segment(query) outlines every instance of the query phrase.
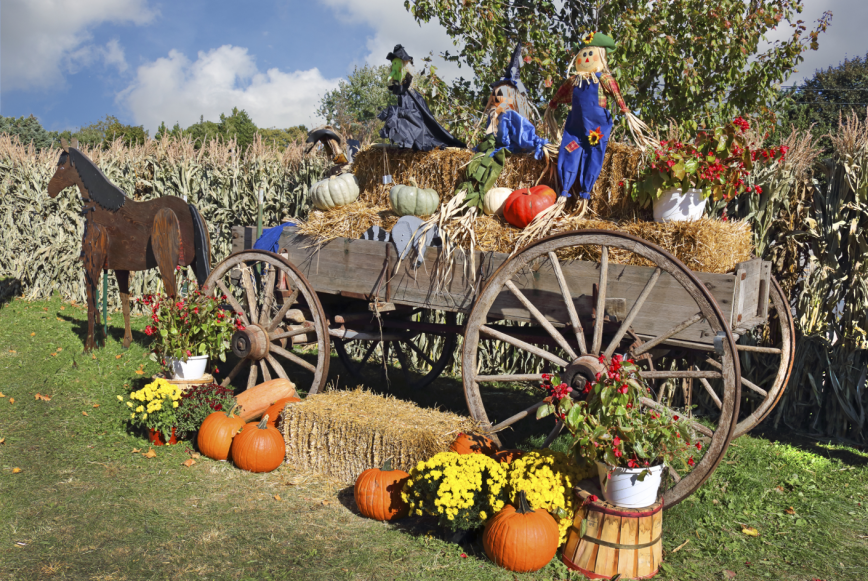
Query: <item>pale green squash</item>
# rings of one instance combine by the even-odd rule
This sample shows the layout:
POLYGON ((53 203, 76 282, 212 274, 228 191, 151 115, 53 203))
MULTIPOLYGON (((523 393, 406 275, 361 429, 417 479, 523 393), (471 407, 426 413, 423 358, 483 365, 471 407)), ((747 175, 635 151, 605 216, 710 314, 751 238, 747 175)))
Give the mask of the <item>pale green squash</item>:
POLYGON ((391 206, 394 212, 400 216, 410 215, 421 216, 426 216, 434 213, 437 209, 440 202, 439 197, 436 191, 432 189, 425 189, 414 186, 402 185, 396 185, 390 189, 389 196, 391 206))
POLYGON ((336 176, 332 176, 315 184, 311 189, 311 200, 315 208, 319 210, 326 211, 342 206, 348 205, 358 199, 360 191, 357 179, 352 173, 346 173, 336 176))

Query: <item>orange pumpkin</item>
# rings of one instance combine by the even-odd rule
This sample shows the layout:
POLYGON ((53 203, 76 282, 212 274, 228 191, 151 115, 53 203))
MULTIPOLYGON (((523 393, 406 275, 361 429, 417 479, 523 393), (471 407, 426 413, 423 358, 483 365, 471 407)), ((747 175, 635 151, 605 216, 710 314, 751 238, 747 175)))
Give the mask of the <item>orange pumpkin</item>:
POLYGON ((559 531, 558 524, 548 512, 543 510, 533 511, 528 504, 524 491, 520 491, 518 497, 517 508, 507 505, 486 523, 483 535, 483 547, 490 560, 502 567, 515 572, 535 572, 548 564, 555 555, 559 544, 559 531))
POLYGON ((262 383, 244 391, 236 397, 236 401, 241 408, 239 416, 246 422, 260 418, 271 405, 279 399, 297 396, 294 384, 287 379, 279 378, 262 383))
POLYGON ((274 402, 265 412, 270 418, 268 424, 279 429, 281 428, 282 423, 280 415, 287 404, 299 402, 302 400, 297 397, 285 397, 274 402))
POLYGON ((508 449, 499 451, 493 455, 493 459, 494 459, 502 463, 511 464, 515 460, 519 458, 523 455, 523 451, 516 449, 508 449))
POLYGON ((237 405, 227 413, 220 411, 209 414, 203 422, 198 432, 197 441, 200 452, 204 455, 215 460, 227 460, 233 438, 246 423, 240 418, 234 415, 237 405))
POLYGON ((237 467, 252 472, 270 472, 277 468, 283 461, 285 457, 285 447, 282 435, 275 427, 268 425, 268 417, 267 413, 259 423, 253 422, 246 424, 236 436, 231 447, 231 457, 237 467))
POLYGON ((374 468, 363 471, 356 480, 354 487, 354 495, 355 501, 362 515, 371 518, 382 521, 390 521, 406 517, 409 512, 409 507, 403 500, 401 494, 404 485, 409 478, 409 474, 402 470, 391 470, 391 460, 387 460, 381 468, 374 468))
POLYGON ((557 194, 548 186, 541 185, 530 188, 524 188, 514 191, 503 204, 503 215, 507 222, 522 229, 529 225, 538 214, 547 208, 555 204, 557 200, 557 194))
POLYGON ((469 434, 459 433, 456 438, 449 447, 449 451, 456 452, 460 454, 484 454, 492 457, 499 449, 496 443, 486 437, 476 434, 469 434))

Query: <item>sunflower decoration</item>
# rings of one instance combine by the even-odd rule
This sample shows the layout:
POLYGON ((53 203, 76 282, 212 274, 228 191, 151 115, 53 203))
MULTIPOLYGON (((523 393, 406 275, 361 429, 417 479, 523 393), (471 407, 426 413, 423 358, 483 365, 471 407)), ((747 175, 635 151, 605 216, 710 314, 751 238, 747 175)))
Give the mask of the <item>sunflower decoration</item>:
POLYGON ((601 130, 601 126, 597 126, 596 130, 590 130, 588 136, 588 140, 590 145, 594 146, 598 145, 604 136, 601 130))
POLYGON ((583 37, 582 41, 585 46, 590 45, 594 38, 595 32, 589 32, 588 34, 583 37))

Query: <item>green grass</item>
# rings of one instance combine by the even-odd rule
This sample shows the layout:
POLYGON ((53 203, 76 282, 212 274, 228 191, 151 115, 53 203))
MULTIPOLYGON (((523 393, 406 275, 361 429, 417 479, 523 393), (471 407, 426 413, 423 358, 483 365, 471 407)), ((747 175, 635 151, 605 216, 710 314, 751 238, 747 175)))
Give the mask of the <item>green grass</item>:
MULTIPOLYGON (((252 475, 202 457, 190 468, 181 465, 193 450, 189 443, 155 449, 157 457, 149 460, 131 451, 149 449, 143 436, 128 431, 124 412, 115 398, 157 371, 143 346, 145 319, 133 319, 137 342, 127 351, 121 350, 121 316, 112 314, 109 344, 93 356, 82 354, 85 310, 55 300, 36 303, 14 301, 0 308, 0 393, 0 476, 0 578, 14 580, 55 579, 469 579, 578 579, 555 560, 539 573, 515 576, 488 563, 477 540, 457 545, 429 519, 408 519, 392 526, 361 518, 356 514, 351 490, 285 466, 271 474, 252 475), (35 400, 36 392, 51 397, 50 401, 35 400)), ((868 580, 868 453, 796 438, 779 444, 771 434, 768 438, 748 436, 736 441, 711 479, 691 498, 664 514, 665 566, 658 579, 726 579, 725 571, 735 572, 735 579, 868 580), (742 526, 756 527, 759 537, 743 535, 742 526)), ((423 390, 407 391, 396 378, 391 392, 423 404, 465 411, 460 381, 444 377, 423 390)), ((514 445, 540 441, 550 424, 530 421, 524 431, 508 436, 514 445)), ((345 372, 335 357, 332 361, 331 378, 346 387, 345 372)), ((521 397, 520 393, 503 394, 505 411, 521 397)), ((367 384, 382 386, 375 372, 367 384)))

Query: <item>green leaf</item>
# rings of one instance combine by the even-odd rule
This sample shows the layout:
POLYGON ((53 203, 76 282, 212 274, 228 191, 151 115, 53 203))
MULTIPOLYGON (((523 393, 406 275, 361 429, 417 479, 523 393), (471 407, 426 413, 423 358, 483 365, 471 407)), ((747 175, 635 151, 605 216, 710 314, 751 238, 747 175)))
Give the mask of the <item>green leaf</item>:
POLYGON ((541 419, 546 417, 554 413, 554 406, 549 403, 545 403, 537 409, 536 415, 536 419, 541 419))

